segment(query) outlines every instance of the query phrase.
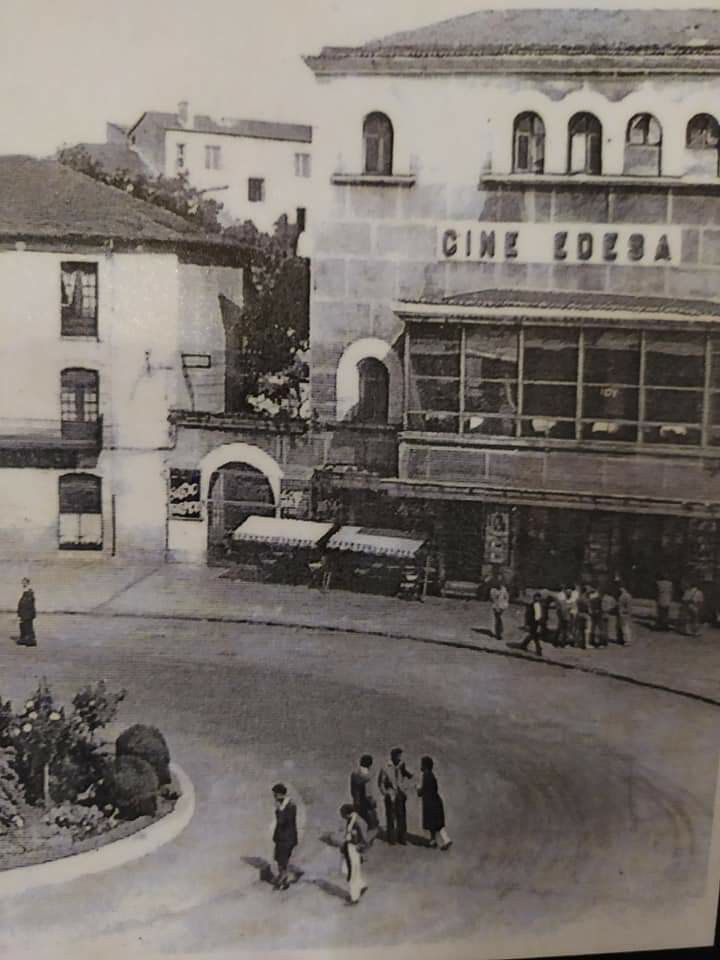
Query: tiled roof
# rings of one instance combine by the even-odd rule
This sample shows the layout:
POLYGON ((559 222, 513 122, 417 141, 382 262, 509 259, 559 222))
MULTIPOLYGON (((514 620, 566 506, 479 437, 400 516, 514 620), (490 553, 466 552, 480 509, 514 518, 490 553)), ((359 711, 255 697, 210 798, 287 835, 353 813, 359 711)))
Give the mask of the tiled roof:
POLYGON ((689 299, 664 298, 597 292, 542 291, 494 288, 450 296, 439 301, 423 299, 402 302, 406 304, 425 304, 446 306, 501 308, 505 307, 516 308, 530 307, 541 309, 556 309, 566 312, 576 310, 628 311, 651 314, 682 314, 690 317, 699 316, 720 316, 720 302, 689 299))
POLYGON ((483 10, 416 29, 395 33, 355 48, 325 47, 319 57, 327 59, 354 57, 431 56, 520 52, 600 53, 617 51, 692 52, 700 53, 720 49, 720 9, 588 9, 578 8, 483 10))
POLYGON ((294 141, 308 143, 312 143, 312 127, 307 125, 248 119, 230 119, 217 121, 207 115, 195 115, 192 129, 196 132, 225 134, 243 137, 277 140, 294 141))
POLYGON ((182 218, 155 205, 136 199, 119 189, 102 184, 52 159, 40 160, 25 156, 0 156, 0 237, 46 239, 112 239, 123 241, 177 244, 223 244, 219 239, 207 235, 182 218))
POLYGON ((270 121, 232 118, 216 120, 208 115, 195 114, 192 126, 184 126, 181 122, 178 114, 148 111, 140 119, 129 131, 130 134, 144 118, 167 130, 187 130, 191 132, 221 134, 243 137, 308 143, 312 142, 312 127, 307 125, 270 121))

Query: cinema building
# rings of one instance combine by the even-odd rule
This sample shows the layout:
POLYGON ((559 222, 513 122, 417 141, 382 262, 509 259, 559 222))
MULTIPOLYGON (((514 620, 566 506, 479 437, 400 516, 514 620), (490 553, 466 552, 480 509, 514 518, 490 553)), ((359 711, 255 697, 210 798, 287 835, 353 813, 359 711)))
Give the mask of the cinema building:
POLYGON ((435 545, 440 582, 479 583, 494 567, 506 568, 519 583, 550 583, 586 573, 599 577, 620 572, 636 596, 651 596, 657 572, 718 581, 720 500, 720 13, 711 10, 611 11, 526 10, 477 13, 354 48, 328 48, 305 60, 316 76, 323 114, 316 128, 315 171, 324 188, 312 228, 312 399, 320 418, 355 428, 355 437, 375 436, 386 455, 363 471, 338 462, 318 475, 318 507, 348 522, 426 530, 435 545))

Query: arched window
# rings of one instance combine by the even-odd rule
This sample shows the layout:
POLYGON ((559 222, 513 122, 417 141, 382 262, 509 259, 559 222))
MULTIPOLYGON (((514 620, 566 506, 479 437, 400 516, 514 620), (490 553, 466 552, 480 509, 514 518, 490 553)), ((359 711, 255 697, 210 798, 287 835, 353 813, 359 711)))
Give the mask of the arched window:
POLYGON ((99 413, 99 379, 97 371, 81 368, 68 368, 61 371, 61 430, 63 438, 74 439, 93 439, 96 435, 99 413))
POLYGON ((100 477, 88 474, 73 474, 62 475, 59 479, 59 548, 66 550, 101 550, 103 541, 102 522, 102 482, 100 477))
POLYGON ((718 161, 720 141, 720 126, 714 116, 704 113, 693 116, 687 125, 686 138, 686 148, 693 153, 687 172, 692 175, 718 176, 718 161))
POLYGON ((689 122, 687 127, 686 144, 688 148, 700 150, 711 149, 717 150, 720 140, 720 127, 716 119, 708 114, 696 114, 689 122))
POLYGON ((385 365, 378 359, 370 357, 362 360, 358 363, 359 391, 356 421, 364 423, 388 423, 389 396, 389 374, 385 365))
POLYGON ((662 129, 655 117, 647 113, 634 115, 627 125, 624 164, 624 173, 628 174, 652 176, 661 174, 662 129))
POLYGON ((592 175, 599 175, 601 171, 602 128, 598 119, 590 113, 584 112, 573 115, 570 121, 568 130, 569 138, 568 163, 568 172, 592 175))
POLYGON ((393 167, 393 141, 394 137, 392 124, 389 118, 383 113, 373 112, 366 117, 363 127, 364 169, 365 174, 384 175, 391 175, 393 167))
POLYGON ((545 129, 542 119, 536 114, 532 112, 526 112, 518 115, 515 120, 513 135, 513 172, 540 174, 544 173, 545 129))

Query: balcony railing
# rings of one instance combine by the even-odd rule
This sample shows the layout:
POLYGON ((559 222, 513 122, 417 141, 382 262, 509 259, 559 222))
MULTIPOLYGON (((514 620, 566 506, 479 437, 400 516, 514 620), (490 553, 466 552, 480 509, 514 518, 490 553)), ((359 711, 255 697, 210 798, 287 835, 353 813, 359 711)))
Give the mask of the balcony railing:
POLYGON ((102 447, 103 427, 102 416, 95 421, 71 421, 25 418, 10 418, 0 417, 0 450, 40 450, 99 451, 102 447))

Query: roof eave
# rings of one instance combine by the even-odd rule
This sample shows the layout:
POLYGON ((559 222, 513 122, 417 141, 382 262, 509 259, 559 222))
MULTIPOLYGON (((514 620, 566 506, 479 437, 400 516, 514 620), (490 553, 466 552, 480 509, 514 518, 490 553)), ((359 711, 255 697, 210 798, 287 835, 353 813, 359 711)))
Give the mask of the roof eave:
POLYGON ((646 74, 669 75, 720 75, 720 50, 685 49, 648 52, 631 51, 603 52, 534 51, 502 52, 418 49, 398 52, 349 48, 343 51, 321 52, 318 56, 304 56, 304 61, 317 77, 365 75, 490 74, 591 75, 628 76, 646 74))

